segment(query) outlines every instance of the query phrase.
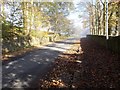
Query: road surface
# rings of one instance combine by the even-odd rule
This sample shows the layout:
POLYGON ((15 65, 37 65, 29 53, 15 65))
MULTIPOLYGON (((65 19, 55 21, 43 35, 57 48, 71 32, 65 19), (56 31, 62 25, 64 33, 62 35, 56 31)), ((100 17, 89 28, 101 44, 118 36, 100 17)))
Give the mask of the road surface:
POLYGON ((20 88, 33 87, 34 85, 31 86, 31 83, 37 81, 41 78, 48 72, 54 61, 58 56, 59 55, 68 49, 70 49, 71 45, 75 44, 73 43, 78 39, 73 38, 69 38, 71 39, 68 39, 64 41, 58 42, 44 46, 41 48, 35 51, 33 51, 25 55, 24 57, 20 58, 17 59, 8 63, 3 65, 2 68, 3 72, 2 70, 2 88, 6 88, 4 87, 11 88, 20 88))

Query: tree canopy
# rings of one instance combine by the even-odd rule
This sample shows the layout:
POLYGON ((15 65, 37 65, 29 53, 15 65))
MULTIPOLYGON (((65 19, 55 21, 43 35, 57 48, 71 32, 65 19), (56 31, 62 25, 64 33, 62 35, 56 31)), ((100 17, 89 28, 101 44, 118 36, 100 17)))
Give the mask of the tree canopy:
MULTIPOLYGON (((39 39, 38 43, 40 43, 47 39, 53 38, 54 41, 58 36, 60 37, 69 36, 71 31, 70 28, 70 20, 68 20, 67 16, 68 16, 70 11, 74 8, 74 6, 72 2, 32 2, 34 1, 28 2, 4 2, 3 0, 2 5, 2 12, 3 16, 2 21, 3 21, 2 26, 2 41, 4 44, 3 48, 4 48, 3 52, 8 46, 6 45, 9 45, 9 47, 14 46, 14 45, 16 41, 17 46, 16 44, 15 46, 19 48, 23 47, 27 47, 32 44, 30 43, 33 38, 37 38, 39 39), (51 34, 49 33, 52 33, 52 36, 50 36, 51 34), (10 42, 13 41, 14 41, 14 43, 10 42)), ((9 51, 8 49, 7 51, 9 51)))

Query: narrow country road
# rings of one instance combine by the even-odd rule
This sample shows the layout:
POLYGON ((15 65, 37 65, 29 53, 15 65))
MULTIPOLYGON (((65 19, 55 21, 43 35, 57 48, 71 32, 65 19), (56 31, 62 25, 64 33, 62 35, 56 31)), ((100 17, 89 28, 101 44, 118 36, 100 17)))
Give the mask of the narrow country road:
MULTIPOLYGON (((5 88, 5 87, 10 88, 18 88, 31 87, 31 82, 37 81, 38 79, 39 77, 39 79, 43 77, 49 70, 52 65, 52 64, 54 61, 60 54, 68 49, 70 49, 71 45, 75 43, 74 42, 78 39, 72 38, 68 39, 67 40, 58 42, 44 46, 41 48, 35 51, 31 52, 23 57, 21 58, 19 58, 4 65, 3 64, 2 71, 3 69, 2 76, 2 87, 5 88)), ((32 86, 33 88, 33 85, 32 86)))

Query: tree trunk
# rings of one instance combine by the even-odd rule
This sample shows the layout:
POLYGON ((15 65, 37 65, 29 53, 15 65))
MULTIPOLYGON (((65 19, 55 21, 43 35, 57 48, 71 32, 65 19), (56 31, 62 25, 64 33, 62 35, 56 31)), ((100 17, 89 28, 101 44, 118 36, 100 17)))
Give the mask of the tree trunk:
POLYGON ((119 18, 118 23, 118 30, 119 34, 117 35, 120 35, 120 0, 118 3, 118 12, 119 15, 118 18, 119 16, 118 20, 119 18))
POLYGON ((103 35, 105 35, 105 13, 106 9, 105 11, 106 6, 105 8, 105 3, 104 1, 103 10, 103 35))

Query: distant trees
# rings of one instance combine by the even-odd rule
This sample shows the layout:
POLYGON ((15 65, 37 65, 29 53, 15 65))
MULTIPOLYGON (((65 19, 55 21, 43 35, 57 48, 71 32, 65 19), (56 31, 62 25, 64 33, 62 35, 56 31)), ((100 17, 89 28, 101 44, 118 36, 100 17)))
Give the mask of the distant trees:
MULTIPOLYGON (((89 20, 87 21, 89 24, 90 29, 90 33, 93 35, 106 35, 105 27, 106 25, 106 0, 96 0, 95 2, 92 0, 88 1, 90 2, 85 3, 86 10, 88 13, 89 20)), ((120 15, 119 13, 120 1, 118 0, 114 1, 109 1, 108 6, 108 34, 112 36, 116 36, 120 35, 119 27, 120 15)))

